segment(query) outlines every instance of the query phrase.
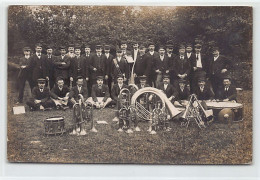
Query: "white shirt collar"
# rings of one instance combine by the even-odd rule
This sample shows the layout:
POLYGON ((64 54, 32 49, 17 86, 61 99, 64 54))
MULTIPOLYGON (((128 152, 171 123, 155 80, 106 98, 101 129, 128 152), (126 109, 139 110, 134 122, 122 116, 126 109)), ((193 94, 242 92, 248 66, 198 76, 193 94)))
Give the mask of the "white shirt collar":
POLYGON ((219 55, 216 57, 214 57, 214 61, 216 61, 218 59, 219 55))

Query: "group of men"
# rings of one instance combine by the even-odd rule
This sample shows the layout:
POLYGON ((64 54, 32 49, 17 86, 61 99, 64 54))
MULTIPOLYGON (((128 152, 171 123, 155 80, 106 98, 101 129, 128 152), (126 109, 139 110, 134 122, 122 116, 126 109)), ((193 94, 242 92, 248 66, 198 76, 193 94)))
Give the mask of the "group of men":
POLYGON ((122 88, 126 88, 130 81, 134 78, 134 82, 139 88, 148 87, 155 87, 162 90, 173 103, 188 99, 189 95, 192 93, 196 94, 199 100, 208 100, 217 99, 225 101, 236 101, 236 91, 235 87, 231 82, 231 78, 229 74, 232 64, 230 60, 221 55, 219 48, 214 47, 211 55, 204 55, 201 51, 203 46, 198 43, 194 45, 196 51, 193 51, 193 45, 188 43, 179 45, 178 54, 173 54, 173 46, 170 42, 165 46, 159 46, 157 53, 155 50, 155 44, 150 42, 147 47, 134 42, 132 51, 128 50, 126 42, 122 42, 120 48, 116 49, 116 56, 111 55, 109 45, 96 45, 94 53, 88 44, 84 46, 84 54, 81 51, 82 46, 70 44, 67 49, 63 46, 59 47, 60 52, 59 56, 53 56, 53 47, 46 47, 47 54, 42 54, 42 44, 35 44, 35 52, 32 56, 31 48, 27 47, 23 48, 24 54, 20 61, 20 69, 18 77, 19 92, 18 103, 22 103, 24 91, 25 82, 28 81, 32 91, 32 98, 26 103, 32 110, 43 109, 53 106, 59 108, 63 108, 76 103, 79 99, 79 93, 86 100, 98 108, 102 108, 109 104, 113 105, 117 103, 119 93, 122 88))

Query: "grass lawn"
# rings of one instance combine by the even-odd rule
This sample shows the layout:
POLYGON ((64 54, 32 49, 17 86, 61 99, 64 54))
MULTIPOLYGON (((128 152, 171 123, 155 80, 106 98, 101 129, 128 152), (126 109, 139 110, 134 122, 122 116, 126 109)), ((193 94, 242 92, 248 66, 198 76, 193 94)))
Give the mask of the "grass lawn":
POLYGON ((72 109, 64 111, 59 110, 31 112, 27 111, 26 114, 18 115, 13 115, 12 109, 17 97, 17 93, 14 87, 15 83, 9 80, 8 85, 8 139, 7 143, 8 151, 7 155, 10 162, 35 162, 58 163, 134 163, 157 164, 248 164, 252 162, 252 91, 244 91, 239 94, 238 101, 244 104, 244 121, 232 124, 229 128, 227 124, 214 122, 205 129, 199 129, 196 124, 190 124, 188 128, 181 127, 179 122, 173 120, 170 124, 172 130, 169 132, 160 131, 155 135, 151 135, 146 131, 148 127, 148 123, 142 122, 140 126, 142 131, 131 134, 121 133, 117 132, 118 125, 111 120, 115 117, 114 109, 108 108, 101 110, 94 110, 94 120, 104 120, 108 122, 108 125, 101 124, 96 126, 98 133, 94 133, 90 132, 90 124, 87 124, 87 135, 83 136, 73 136, 66 134, 59 136, 45 136, 43 121, 47 118, 53 116, 63 116, 65 119, 65 125, 68 130, 72 123, 72 109))

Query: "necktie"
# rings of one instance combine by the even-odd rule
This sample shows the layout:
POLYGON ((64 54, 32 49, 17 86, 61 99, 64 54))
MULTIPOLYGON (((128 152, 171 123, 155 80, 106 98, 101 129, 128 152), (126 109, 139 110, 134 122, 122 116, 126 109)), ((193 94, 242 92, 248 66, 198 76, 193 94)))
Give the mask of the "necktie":
POLYGON ((198 60, 199 55, 197 53, 196 56, 196 60, 198 60))
POLYGON ((79 93, 81 92, 81 87, 78 87, 79 93))

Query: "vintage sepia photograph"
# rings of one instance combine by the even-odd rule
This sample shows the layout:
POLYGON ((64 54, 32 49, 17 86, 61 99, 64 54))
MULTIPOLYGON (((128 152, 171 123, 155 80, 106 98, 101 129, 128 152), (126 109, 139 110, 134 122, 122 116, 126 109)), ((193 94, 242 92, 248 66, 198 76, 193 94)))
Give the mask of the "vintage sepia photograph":
POLYGON ((253 35, 253 8, 248 6, 116 6, 12 5, 8 8, 8 25, 7 116, 7 160, 11 163, 60 163, 117 164, 198 165, 225 165, 252 164, 253 159, 252 144, 253 131, 252 120, 253 57, 252 53, 253 35))

